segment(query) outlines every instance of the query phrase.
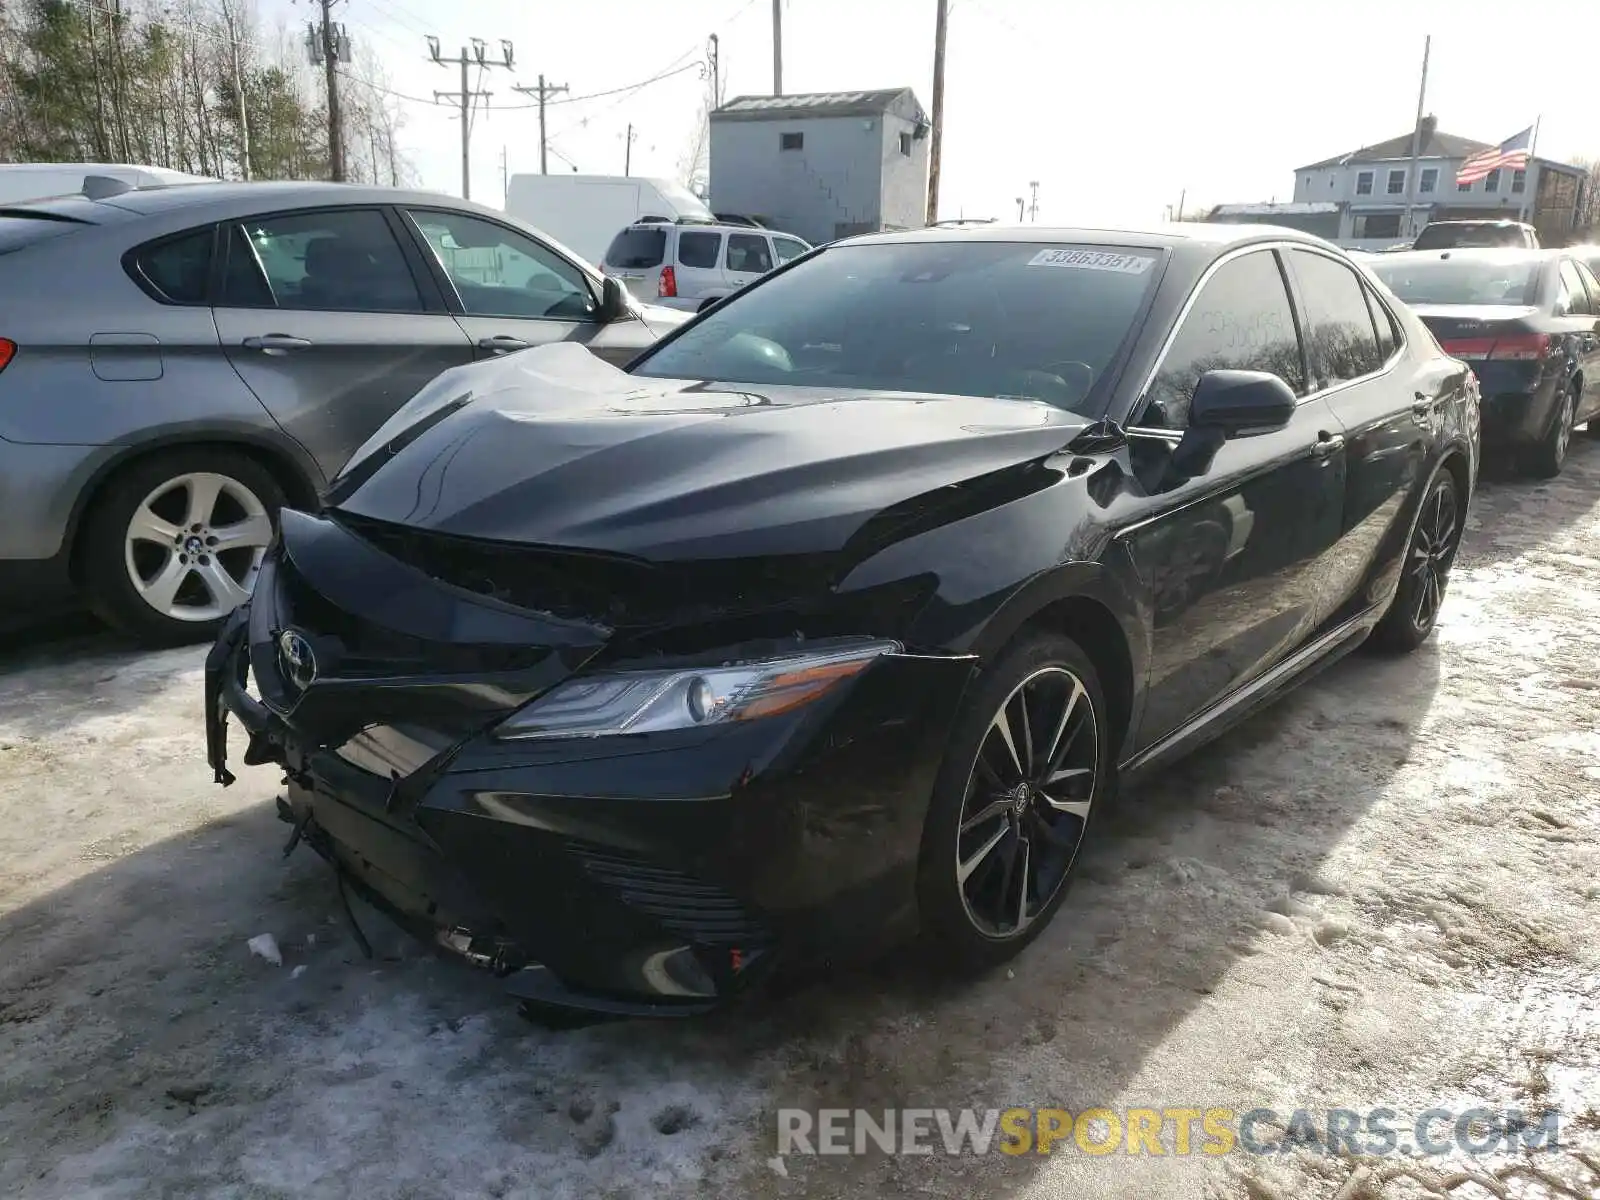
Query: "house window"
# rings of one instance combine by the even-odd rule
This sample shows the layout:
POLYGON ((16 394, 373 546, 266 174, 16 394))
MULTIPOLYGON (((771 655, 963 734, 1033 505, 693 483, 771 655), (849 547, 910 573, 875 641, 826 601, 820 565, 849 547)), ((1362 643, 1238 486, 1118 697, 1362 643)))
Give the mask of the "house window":
POLYGON ((1458 192, 1469 192, 1472 188, 1472 183, 1468 182, 1459 182, 1458 180, 1457 187, 1458 192))
POLYGON ((1397 213, 1372 213, 1370 214, 1359 214, 1354 218, 1353 237, 1359 239, 1399 238, 1401 215, 1397 213))
POLYGON ((1371 195, 1373 191, 1374 175, 1373 171, 1362 171, 1357 175, 1356 195, 1371 195))
POLYGON ((1501 173, 1500 169, 1495 169, 1490 171, 1485 178, 1484 185, 1485 192, 1490 193, 1495 193, 1499 191, 1501 173))
POLYGON ((1515 169, 1513 173, 1511 188, 1512 193, 1524 193, 1526 190, 1526 169, 1515 169))
POLYGON ((1438 168, 1426 168, 1421 171, 1419 183, 1421 193, 1428 194, 1435 192, 1438 178, 1438 168))
POLYGON ((782 132, 780 136, 780 151, 797 151, 803 149, 803 132, 782 132))
POLYGON ((899 135, 899 150, 902 156, 910 157, 912 152, 912 135, 908 132, 901 132, 899 135))
POLYGON ((1400 195, 1404 194, 1406 182, 1406 169, 1391 169, 1388 173, 1386 184, 1386 192, 1390 195, 1400 195))
POLYGON ((1311 187, 1313 181, 1313 177, 1311 175, 1307 175, 1304 182, 1306 187, 1309 188, 1311 187))

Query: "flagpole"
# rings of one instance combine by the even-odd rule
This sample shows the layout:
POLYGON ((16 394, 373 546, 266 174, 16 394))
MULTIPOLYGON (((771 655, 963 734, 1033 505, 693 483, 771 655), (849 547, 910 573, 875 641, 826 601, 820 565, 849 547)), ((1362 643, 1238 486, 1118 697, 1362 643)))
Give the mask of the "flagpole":
POLYGON ((1525 177, 1528 189, 1524 196, 1519 213, 1519 221, 1527 222, 1530 196, 1532 200, 1533 217, 1537 215, 1537 197, 1538 169, 1535 161, 1537 141, 1542 113, 1536 116, 1536 118, 1529 144, 1528 168, 1525 177))
POLYGON ((1415 232, 1412 227, 1414 207, 1418 183, 1417 177, 1422 125, 1424 113, 1428 66, 1431 47, 1431 34, 1425 38, 1425 44, 1416 116, 1413 132, 1410 163, 1407 179, 1408 183, 1403 238, 1415 238, 1415 232))

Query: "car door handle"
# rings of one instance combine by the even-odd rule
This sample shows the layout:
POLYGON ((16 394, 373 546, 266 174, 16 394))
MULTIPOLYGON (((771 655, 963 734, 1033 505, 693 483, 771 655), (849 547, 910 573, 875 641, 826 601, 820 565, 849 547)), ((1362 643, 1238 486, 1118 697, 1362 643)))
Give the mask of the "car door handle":
POLYGON ((477 344, 480 349, 500 353, 509 352, 529 348, 531 343, 523 339, 507 335, 497 335, 480 339, 477 344))
POLYGON ((268 354, 282 354, 292 350, 308 348, 314 345, 310 340, 296 336, 281 334, 269 334, 244 338, 243 345, 247 348, 260 350, 268 354))
POLYGON ((1340 434, 1330 434, 1326 432, 1319 432, 1317 440, 1313 445, 1311 452, 1314 458, 1326 458, 1341 450, 1345 444, 1345 437, 1340 434))
POLYGON ((1438 402, 1436 398, 1423 396, 1419 393, 1415 401, 1411 406, 1411 413, 1420 420, 1431 417, 1438 402))

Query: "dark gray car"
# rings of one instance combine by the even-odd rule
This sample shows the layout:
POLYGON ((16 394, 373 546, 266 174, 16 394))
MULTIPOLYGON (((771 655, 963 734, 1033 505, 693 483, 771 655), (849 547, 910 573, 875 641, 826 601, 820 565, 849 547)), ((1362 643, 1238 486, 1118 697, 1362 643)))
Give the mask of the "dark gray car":
POLYGON ((564 247, 492 209, 429 193, 333 184, 216 183, 57 199, 0 209, 0 607, 34 607, 79 588, 101 614, 148 642, 203 638, 249 591, 281 506, 311 507, 350 454, 427 382, 449 367, 539 344, 578 341, 604 359, 624 363, 686 315, 642 306, 564 247))

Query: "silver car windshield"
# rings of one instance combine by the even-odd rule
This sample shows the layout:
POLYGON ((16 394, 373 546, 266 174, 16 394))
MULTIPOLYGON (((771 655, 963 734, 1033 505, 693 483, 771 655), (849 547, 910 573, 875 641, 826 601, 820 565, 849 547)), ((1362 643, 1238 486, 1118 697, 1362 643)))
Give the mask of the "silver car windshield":
POLYGON ((656 348, 631 369, 639 376, 750 384, 774 384, 1040 400, 1075 412, 1090 412, 1159 275, 1159 249, 981 240, 850 244, 829 248, 711 310, 682 335, 656 348))

